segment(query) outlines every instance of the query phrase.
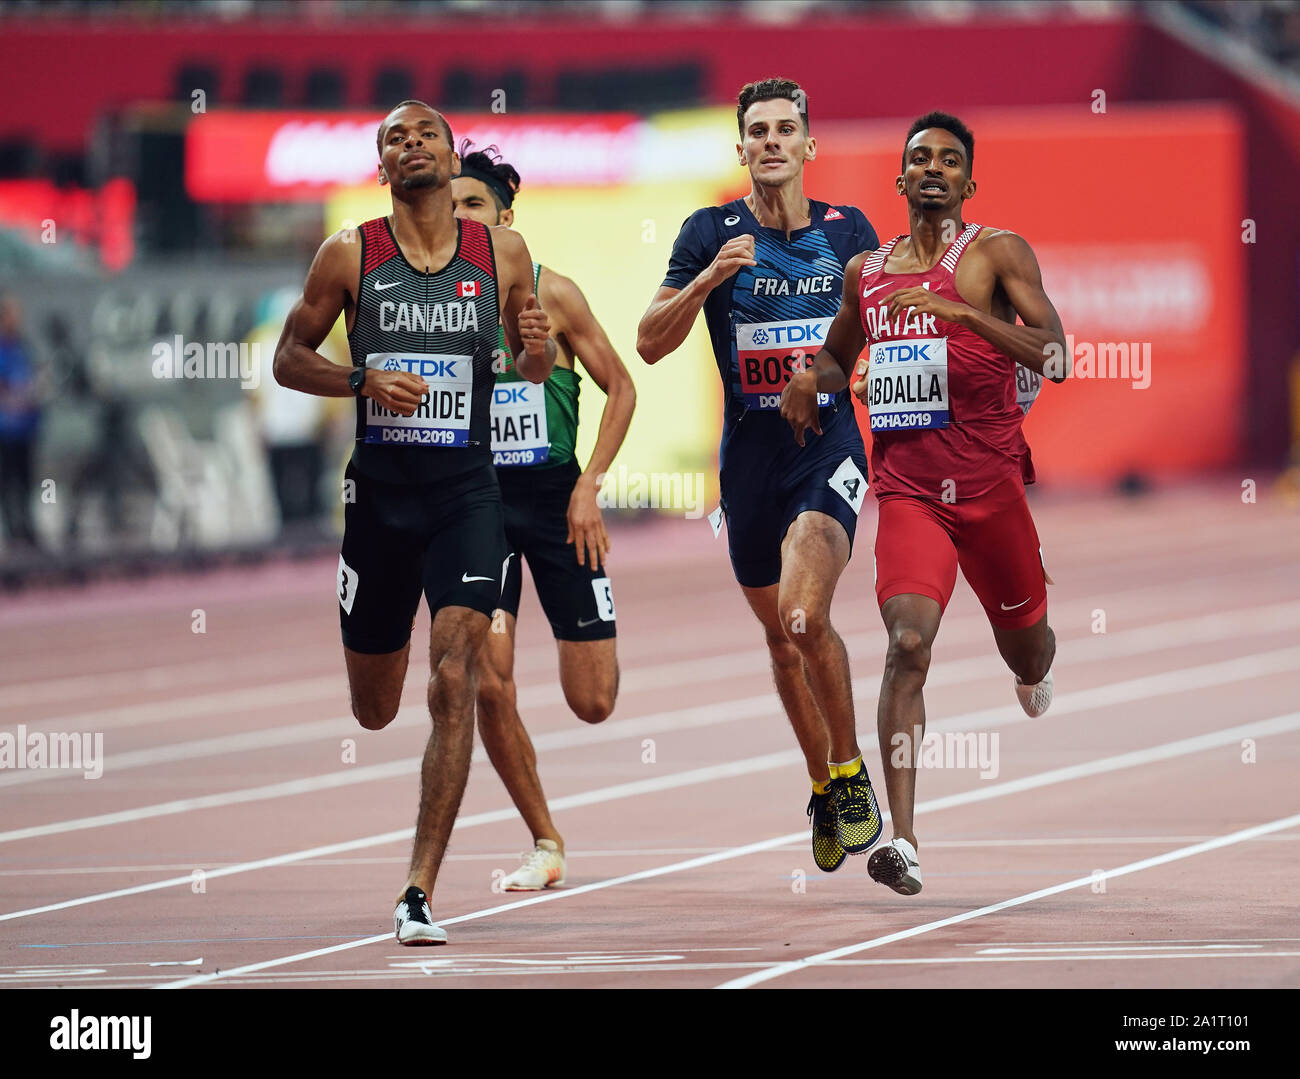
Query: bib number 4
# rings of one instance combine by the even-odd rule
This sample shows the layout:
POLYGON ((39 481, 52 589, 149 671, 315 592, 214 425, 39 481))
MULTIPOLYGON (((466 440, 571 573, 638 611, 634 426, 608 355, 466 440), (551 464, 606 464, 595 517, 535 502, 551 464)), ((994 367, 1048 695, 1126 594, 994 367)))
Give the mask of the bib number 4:
POLYGON ((830 488, 846 501, 856 515, 860 512, 863 498, 868 488, 868 482, 851 458, 846 457, 828 480, 830 488))

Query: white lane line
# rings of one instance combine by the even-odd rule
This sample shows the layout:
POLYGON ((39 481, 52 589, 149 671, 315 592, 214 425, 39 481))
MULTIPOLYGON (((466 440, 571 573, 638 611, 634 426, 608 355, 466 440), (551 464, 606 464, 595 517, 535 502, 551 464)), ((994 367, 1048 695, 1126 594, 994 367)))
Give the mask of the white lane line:
MULTIPOLYGON (((592 790, 558 798, 551 802, 551 809, 563 809, 600 803, 787 766, 802 759, 801 752, 789 750, 592 790)), ((375 835, 206 870, 203 877, 209 880, 287 864, 411 839, 415 829, 409 827, 375 835)), ((185 875, 23 910, 0 914, 0 922, 192 883, 193 873, 185 875)), ((517 811, 512 807, 460 817, 453 827, 458 830, 517 818, 517 811)))
MULTIPOLYGON (((411 758, 304 778, 0 832, 0 843, 94 828, 205 809, 312 792, 405 775, 418 768, 420 757, 411 758)), ((1052 704, 1052 718, 1165 694, 1209 687, 1292 669, 1300 660, 1300 646, 1272 652, 1156 674, 1058 696, 1052 704)), ((534 737, 534 747, 539 752, 706 726, 779 713, 779 702, 772 692, 763 696, 668 711, 594 726, 575 727, 534 737)), ((276 744, 282 745, 305 730, 317 731, 334 721, 316 721, 262 732, 251 732, 142 751, 152 758, 184 747, 187 757, 196 745, 206 745, 212 753, 215 745, 249 747, 268 735, 278 733, 276 744)), ((947 730, 973 731, 996 725, 999 729, 1031 720, 1005 704, 934 721, 927 726, 932 733, 947 730)), ((929 685, 963 682, 992 665, 982 656, 938 666, 929 685)), ((471 758, 478 764, 488 759, 480 746, 471 758)), ((127 753, 104 763, 106 772, 119 760, 132 756, 127 753)), ((14 777, 49 773, 15 772, 14 777)))
MULTIPOLYGON (((208 809, 337 788, 408 774, 420 766, 419 756, 394 761, 222 793, 165 802, 0 832, 0 844, 208 809)), ((1268 653, 1178 669, 1058 696, 1052 703, 1052 718, 1100 707, 1107 707, 1167 693, 1180 693, 1290 669, 1300 662, 1300 646, 1268 653)), ((725 703, 679 708, 635 719, 616 720, 593 727, 575 727, 534 737, 534 749, 546 751, 694 728, 769 715, 780 707, 774 693, 725 703)), ((1002 705, 935 721, 927 726, 932 732, 967 731, 1031 722, 1029 717, 1002 705)), ((930 685, 967 680, 978 669, 986 672, 990 664, 982 657, 942 665, 930 680, 930 685)), ((243 747, 271 732, 252 732, 204 740, 209 745, 236 742, 243 747)), ((286 738, 307 728, 317 731, 329 719, 274 729, 286 738)), ((487 761, 481 746, 473 752, 473 762, 487 761)))
MULTIPOLYGON (((1014 840, 970 840, 950 841, 926 839, 926 849, 1014 847, 1160 845, 1197 842, 1214 837, 1197 835, 1176 835, 1154 837, 1100 836, 1014 840)), ((107 873, 122 874, 192 870, 192 864, 149 864, 36 867, 17 869, 0 869, 0 877, 33 877, 78 876, 107 873)), ((630 848, 607 850, 584 850, 565 848, 568 859, 585 861, 602 858, 630 859, 651 856, 676 856, 714 853, 728 848, 712 847, 630 848)), ((380 857, 321 858, 291 863, 298 868, 356 868, 364 866, 407 866, 409 858, 406 854, 380 857)), ((482 862, 499 863, 520 857, 517 850, 477 853, 447 853, 443 865, 464 862, 482 862)), ((1257 842, 1300 843, 1299 833, 1262 836, 1257 842)), ((796 853, 804 851, 808 838, 801 833, 799 840, 774 849, 796 853)), ((229 862, 204 863, 215 866, 234 864, 229 862)))
MULTIPOLYGON (((918 815, 1014 793, 1165 760, 1239 742, 1242 737, 1264 737, 1300 728, 1299 712, 1106 758, 920 803, 913 810, 918 815)), ((802 838, 806 841, 808 832, 801 831, 630 874, 480 910, 438 922, 445 926, 637 881, 647 880, 779 848, 802 838)), ((245 972, 268 969, 392 939, 387 933, 172 983, 159 988, 180 988, 209 982, 245 972)), ((139 890, 152 890, 148 884, 139 890)), ((189 877, 178 879, 187 884, 189 877)))
POLYGON ((719 985, 720 990, 747 988, 773 980, 784 975, 951 926, 1093 884, 1139 872, 1223 848, 1275 832, 1300 826, 1300 813, 1282 818, 1101 872, 1078 878, 950 917, 930 922, 854 944, 815 954, 799 960, 777 964, 719 985))
MULTIPOLYGON (((285 674, 285 660, 278 653, 261 657, 229 655, 218 658, 133 669, 118 669, 91 674, 47 677, 29 682, 12 683, 0 689, 0 710, 26 708, 83 696, 98 697, 117 692, 154 692, 180 685, 190 688, 205 678, 220 681, 229 679, 232 668, 237 666, 241 677, 272 677, 285 674)), ((304 660, 313 654, 303 649, 304 660)))
POLYGON ((1170 943, 1116 944, 1082 944, 1045 947, 1033 946, 983 947, 975 955, 1024 955, 1047 954, 1157 952, 1162 951, 1187 952, 1199 949, 1208 952, 1222 950, 1238 951, 1264 948, 1261 943, 1212 943, 1193 945, 1170 943))
MULTIPOLYGON (((710 962, 631 962, 624 964, 531 965, 497 964, 461 967, 442 967, 437 960, 431 959, 404 969, 392 965, 387 969, 300 971, 256 973, 224 983, 229 986, 313 985, 319 983, 404 980, 412 978, 435 979, 516 977, 520 976, 577 978, 586 975, 639 973, 666 976, 679 973, 730 972, 759 969, 763 964, 754 961, 710 962)), ((857 967, 959 966, 966 964, 1097 961, 1102 962, 1136 961, 1155 962, 1169 960, 1192 959, 1204 962, 1231 960, 1252 960, 1300 957, 1298 951, 1207 954, 1196 952, 1149 955, 1104 955, 991 957, 969 956, 833 960, 824 965, 834 968, 857 967)), ((147 981, 147 975, 85 976, 83 984, 109 984, 147 981)), ((668 987, 674 984, 663 979, 646 983, 648 987, 668 987)))
POLYGON ((412 757, 375 765, 352 767, 342 771, 226 792, 169 801, 135 808, 0 832, 0 843, 102 827, 206 809, 294 795, 418 773, 420 758, 412 757))
MULTIPOLYGON (((1120 945, 1151 944, 1193 946, 1210 945, 1300 944, 1300 937, 1289 937, 1277 938, 1268 938, 1198 938, 1135 942, 1131 939, 1124 941, 1045 941, 1023 942, 997 942, 999 947, 1033 948, 1038 947, 1066 947, 1080 944, 1103 945, 1120 945)), ((961 948, 984 948, 993 946, 987 943, 958 942, 955 946, 961 948)), ((1218 837, 1204 837, 1209 840, 1218 837)))
MULTIPOLYGON (((239 790, 165 802, 0 832, 0 844, 126 823, 223 806, 291 796, 405 775, 419 767, 420 757, 409 758, 239 790)), ((1169 671, 1060 695, 1052 703, 1052 718, 1169 693, 1180 693, 1290 669, 1300 662, 1300 646, 1278 651, 1169 671)), ((771 714, 777 704, 775 693, 716 705, 695 706, 588 727, 577 727, 536 736, 533 743, 538 752, 699 727, 771 714)), ((930 731, 975 731, 989 727, 1005 728, 1031 719, 1002 705, 931 722, 930 731)), ((962 681, 963 668, 976 666, 987 671, 989 664, 981 657, 947 664, 936 681, 962 681)), ((231 739, 243 746, 269 732, 250 732, 202 741, 227 745, 231 739)), ((279 733, 321 728, 322 720, 276 729, 279 733)), ((473 752, 473 762, 487 761, 481 746, 473 752)))
MULTIPOLYGON (((1163 692, 1202 688, 1300 667, 1300 647, 1290 647, 1214 663, 1184 668, 1058 697, 1054 704, 1055 715, 1099 705, 1117 704, 1151 695, 1148 688, 1163 692)), ((285 746, 354 731, 351 717, 338 717, 148 748, 105 757, 104 771, 115 773, 156 764, 285 746)), ((540 746, 547 739, 551 748, 588 745, 686 727, 699 727, 771 712, 780 706, 774 691, 757 696, 549 733, 534 740, 540 746)), ((1154 624, 1111 635, 1080 638, 1094 643, 1084 647, 1072 666, 1104 659, 1172 649, 1183 644, 1237 638, 1247 630, 1231 616, 1219 624, 1227 628, 1219 634, 1208 635, 1213 619, 1199 617, 1154 624)), ((965 683, 977 678, 1003 677, 1006 673, 995 658, 981 655, 934 665, 926 682, 930 687, 965 683)), ((0 772, 0 788, 67 778, 69 773, 48 768, 0 772)), ((963 717, 968 729, 976 723, 1006 725, 1025 719, 1002 705, 963 717)), ((1280 628, 1294 616, 1300 625, 1300 604, 1283 604, 1280 611, 1260 615, 1265 629, 1280 628)), ((391 726, 416 726, 429 722, 424 705, 402 708, 391 726)), ((878 687, 878 675, 852 680, 853 697, 874 700, 878 687)), ((1249 610, 1233 614, 1248 620, 1249 610)), ((479 749, 475 760, 487 760, 479 749)))
MULTIPOLYGON (((200 715, 220 714, 345 697, 346 688, 341 671, 337 676, 325 676, 203 694, 26 721, 28 730, 87 730, 105 732, 200 715)), ((1059 638, 1059 647, 1080 646, 1080 654, 1071 656, 1072 664, 1169 650, 1190 645, 1286 631, 1300 627, 1300 600, 1179 618, 1101 633, 1059 638)), ((664 685, 709 684, 741 673, 766 674, 769 665, 765 649, 757 646, 738 651, 626 668, 620 684, 622 693, 657 691, 664 685)), ((979 615, 955 618, 944 626, 945 644, 985 642, 988 636, 987 621, 979 615)), ((543 683, 519 687, 519 706, 523 711, 565 703, 561 689, 553 678, 543 683)), ((875 627, 868 631, 843 635, 850 656, 879 652, 882 631, 875 627)), ((973 673, 987 676, 1002 669, 997 661, 983 654, 956 662, 975 666, 973 673)), ((402 709, 401 723, 428 722, 423 705, 402 709)), ((854 681, 854 692, 869 692, 878 675, 854 681)), ((946 664, 937 664, 931 671, 930 684, 945 684, 934 680, 946 664)), ((351 726, 353 718, 345 716, 336 721, 351 726)), ((964 681, 970 674, 955 675, 964 681)))
POLYGON ((345 675, 340 671, 335 674, 196 694, 128 705, 49 717, 23 722, 31 730, 79 730, 106 731, 172 720, 189 720, 197 716, 228 714, 300 704, 331 698, 346 701, 347 687, 345 675))
MULTIPOLYGON (((575 979, 598 974, 662 974, 660 980, 647 979, 642 985, 652 988, 674 986, 666 977, 673 974, 748 971, 762 965, 753 961, 721 962, 655 962, 627 964, 523 967, 505 965, 443 969, 430 960, 427 969, 372 969, 274 972, 266 974, 254 974, 225 983, 237 987, 312 986, 384 981, 411 984, 429 983, 430 979, 467 979, 535 977, 575 979)), ((952 965, 1097 961, 1101 962, 1187 960, 1220 963, 1227 960, 1246 961, 1300 957, 1300 952, 1231 953, 1211 954, 1194 952, 1145 956, 1106 955, 991 957, 923 957, 888 959, 844 959, 826 963, 830 968, 936 966, 952 965)), ((24 975, 23 988, 48 988, 71 983, 84 987, 121 988, 150 988, 152 975, 111 974, 98 968, 78 968, 55 975, 34 970, 24 975), (48 979, 48 984, 41 984, 39 978, 48 979)))

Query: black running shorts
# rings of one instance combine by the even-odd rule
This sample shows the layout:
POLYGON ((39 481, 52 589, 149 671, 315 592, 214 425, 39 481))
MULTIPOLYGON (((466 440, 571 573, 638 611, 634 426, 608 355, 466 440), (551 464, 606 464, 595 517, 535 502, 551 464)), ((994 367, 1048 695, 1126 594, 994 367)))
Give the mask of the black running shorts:
POLYGON ((381 654, 399 650, 408 642, 422 591, 433 614, 445 606, 464 606, 490 617, 499 604, 505 548, 503 515, 498 486, 490 462, 450 480, 427 484, 395 484, 378 481, 347 467, 345 490, 345 528, 336 584, 343 644, 360 653, 381 654))
POLYGON ((542 606, 556 640, 587 641, 616 637, 614 604, 611 585, 605 568, 578 565, 575 544, 566 542, 568 503, 580 471, 576 462, 549 468, 504 468, 497 470, 505 511, 508 560, 499 607, 517 618, 522 584, 521 559, 526 559, 542 606))

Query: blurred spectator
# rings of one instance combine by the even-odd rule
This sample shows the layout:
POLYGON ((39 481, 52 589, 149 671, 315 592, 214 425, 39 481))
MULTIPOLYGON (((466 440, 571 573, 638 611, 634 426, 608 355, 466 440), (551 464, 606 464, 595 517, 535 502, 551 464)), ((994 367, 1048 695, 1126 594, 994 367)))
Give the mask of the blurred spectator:
POLYGON ((1300 0, 1184 0, 1183 8, 1209 26, 1248 43, 1256 50, 1273 61, 1293 71, 1300 71, 1300 0))
POLYGON ((21 313, 17 300, 11 297, 0 297, 0 508, 7 538, 16 545, 34 546, 35 542, 32 520, 32 499, 34 483, 34 453, 41 420, 37 373, 29 347, 21 335, 21 313))

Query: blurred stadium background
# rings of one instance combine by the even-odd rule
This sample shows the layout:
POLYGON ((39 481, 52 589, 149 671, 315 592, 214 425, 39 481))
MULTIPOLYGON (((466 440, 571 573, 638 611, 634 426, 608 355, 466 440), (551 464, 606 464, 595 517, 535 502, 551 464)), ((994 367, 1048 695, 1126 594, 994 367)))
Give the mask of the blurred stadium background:
MULTIPOLYGON (((976 130, 978 195, 967 218, 1019 230, 1038 251, 1047 287, 1075 340, 1151 348, 1148 373, 1047 387, 1025 423, 1043 484, 1063 491, 1114 487, 1131 492, 1213 476, 1282 476, 1293 460, 1300 316, 1300 218, 1293 193, 1300 170, 1300 2, 858 2, 743 0, 678 3, 437 0, 96 2, 0 3, 0 579, 7 586, 254 558, 310 555, 334 548, 341 516, 338 484, 351 444, 352 405, 283 391, 270 376, 273 345, 318 243, 338 226, 388 212, 388 193, 374 183, 374 127, 393 102, 416 96, 445 111, 457 137, 498 146, 524 177, 515 220, 536 258, 578 281, 637 381, 639 407, 619 462, 637 471, 715 474, 720 387, 699 328, 683 354, 650 371, 635 356, 635 325, 660 280, 681 221, 696 207, 744 193, 748 176, 734 163, 734 94, 746 80, 781 74, 802 82, 821 151, 806 186, 815 198, 860 205, 884 238, 907 227, 892 184, 906 124, 932 107, 955 111, 976 130), (252 359, 242 378, 159 378, 158 346, 177 339, 252 359)), ((585 460, 600 412, 600 394, 588 389, 580 454, 585 460)), ((334 359, 347 361, 341 326, 329 343, 334 359)))

